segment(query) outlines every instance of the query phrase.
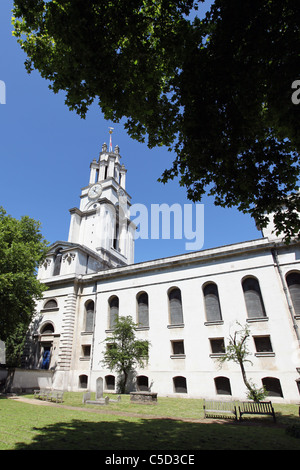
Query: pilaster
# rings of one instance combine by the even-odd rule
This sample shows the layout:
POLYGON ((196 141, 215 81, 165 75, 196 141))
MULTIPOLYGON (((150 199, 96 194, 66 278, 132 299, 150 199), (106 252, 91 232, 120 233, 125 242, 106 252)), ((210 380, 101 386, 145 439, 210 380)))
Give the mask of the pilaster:
MULTIPOLYGON (((75 324, 77 301, 77 292, 74 292, 67 295, 65 302, 65 308, 62 321, 62 325, 60 343, 60 349, 58 359, 58 370, 70 370, 72 358, 73 340, 75 324)), ((73 288, 77 291, 77 287, 73 288)))

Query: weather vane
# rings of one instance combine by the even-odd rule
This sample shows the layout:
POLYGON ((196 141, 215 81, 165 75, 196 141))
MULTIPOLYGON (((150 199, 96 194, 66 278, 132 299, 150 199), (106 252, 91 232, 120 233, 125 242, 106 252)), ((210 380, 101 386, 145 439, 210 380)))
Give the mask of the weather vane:
POLYGON ((109 128, 110 139, 109 148, 109 152, 112 152, 112 135, 114 128, 110 127, 109 128))

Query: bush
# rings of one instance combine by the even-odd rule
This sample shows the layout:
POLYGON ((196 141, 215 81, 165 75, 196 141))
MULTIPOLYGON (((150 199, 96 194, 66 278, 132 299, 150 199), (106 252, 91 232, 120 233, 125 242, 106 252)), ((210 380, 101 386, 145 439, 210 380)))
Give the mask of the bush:
POLYGON ((264 386, 261 388, 256 388, 256 386, 255 385, 251 383, 251 390, 248 390, 247 397, 250 400, 257 402, 264 400, 268 394, 264 386))

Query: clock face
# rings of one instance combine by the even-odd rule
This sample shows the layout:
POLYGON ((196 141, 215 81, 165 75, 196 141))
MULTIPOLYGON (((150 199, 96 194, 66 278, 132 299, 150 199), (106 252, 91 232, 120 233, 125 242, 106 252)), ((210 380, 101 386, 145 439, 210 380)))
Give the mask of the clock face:
POLYGON ((88 194, 88 195, 90 199, 94 199, 100 196, 102 192, 102 188, 101 184, 97 183, 96 183, 89 189, 88 194))

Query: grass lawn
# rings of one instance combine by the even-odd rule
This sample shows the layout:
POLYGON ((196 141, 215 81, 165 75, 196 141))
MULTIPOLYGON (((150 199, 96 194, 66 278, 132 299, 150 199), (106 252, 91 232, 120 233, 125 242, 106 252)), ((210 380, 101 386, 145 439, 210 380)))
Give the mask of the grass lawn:
POLYGON ((55 407, 30 404, 0 397, 0 450, 91 450, 122 451, 147 450, 151 451, 162 450, 184 451, 211 450, 300 450, 300 439, 286 434, 286 427, 292 424, 300 425, 297 405, 274 405, 278 424, 274 424, 271 417, 257 418, 248 418, 243 422, 235 422, 228 419, 223 422, 186 422, 175 418, 203 419, 202 400, 158 397, 158 405, 141 405, 130 403, 129 396, 122 396, 121 403, 112 403, 107 406, 82 405, 82 393, 70 393, 64 395, 64 405, 72 408, 65 409, 61 406, 55 407))

